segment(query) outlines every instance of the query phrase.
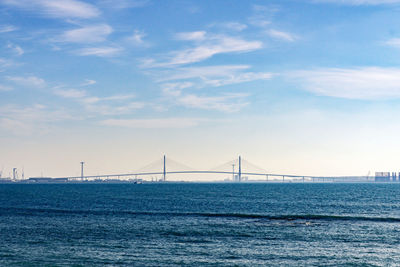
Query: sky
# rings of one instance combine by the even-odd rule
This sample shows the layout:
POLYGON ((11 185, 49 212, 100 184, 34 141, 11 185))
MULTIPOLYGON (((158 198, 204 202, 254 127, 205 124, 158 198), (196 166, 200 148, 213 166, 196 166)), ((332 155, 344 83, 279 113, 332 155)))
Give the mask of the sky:
POLYGON ((378 171, 400 171, 400 27, 400 0, 256 0, 252 1, 114 0, 83 1, 73 0, 0 0, 0 171, 5 178, 16 168, 27 177, 42 176, 60 177, 80 174, 80 161, 85 161, 85 173, 89 175, 130 172, 159 159, 164 155, 197 169, 208 169, 240 156, 271 173, 307 175, 364 175, 378 171))

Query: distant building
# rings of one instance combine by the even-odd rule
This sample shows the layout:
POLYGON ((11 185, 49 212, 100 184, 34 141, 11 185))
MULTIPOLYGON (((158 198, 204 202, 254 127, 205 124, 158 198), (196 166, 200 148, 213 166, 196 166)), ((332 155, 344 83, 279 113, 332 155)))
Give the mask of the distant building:
POLYGON ((390 178, 391 178, 390 172, 375 172, 375 182, 390 182, 390 178))

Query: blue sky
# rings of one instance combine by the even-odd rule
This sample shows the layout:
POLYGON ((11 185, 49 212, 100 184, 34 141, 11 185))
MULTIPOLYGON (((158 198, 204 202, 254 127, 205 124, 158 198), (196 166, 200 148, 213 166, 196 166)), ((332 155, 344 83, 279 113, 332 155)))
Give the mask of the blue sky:
POLYGON ((400 0, 390 0, 206 1, 99 0, 95 1, 60 0, 0 0, 0 148, 0 170, 7 177, 13 167, 24 168, 28 176, 46 175, 58 176, 79 174, 79 161, 86 160, 88 174, 125 172, 134 170, 166 154, 177 160, 199 168, 209 168, 239 155, 269 171, 310 175, 365 175, 369 171, 398 171, 400 166, 396 158, 400 150, 399 132, 400 62, 400 0))

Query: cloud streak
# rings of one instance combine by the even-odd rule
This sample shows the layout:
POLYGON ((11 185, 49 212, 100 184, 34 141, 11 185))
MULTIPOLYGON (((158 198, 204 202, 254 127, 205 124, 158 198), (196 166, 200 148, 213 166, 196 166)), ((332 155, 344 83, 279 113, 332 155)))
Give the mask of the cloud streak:
POLYGON ((400 48, 400 38, 392 38, 385 42, 386 45, 391 46, 396 48, 400 48))
POLYGON ((244 65, 223 65, 219 66, 194 67, 182 68, 178 68, 172 71, 168 71, 163 74, 163 77, 158 80, 160 82, 166 81, 183 80, 192 80, 191 82, 194 86, 199 87, 211 86, 216 87, 240 83, 249 82, 257 80, 267 80, 272 78, 273 74, 269 72, 253 72, 245 71, 250 68, 250 66, 244 65))
POLYGON ((41 78, 34 76, 8 76, 7 79, 17 84, 25 87, 29 87, 42 88, 46 86, 46 81, 41 78))
POLYGON ((80 56, 90 56, 107 57, 111 57, 116 56, 122 52, 123 50, 122 48, 118 47, 103 46, 101 47, 94 47, 84 48, 77 50, 74 51, 74 53, 80 56))
POLYGON ((6 91, 10 91, 14 89, 13 88, 9 86, 0 84, 0 91, 4 91, 2 92, 6 91))
POLYGON ((20 56, 24 54, 25 53, 23 49, 20 46, 10 43, 7 46, 7 48, 11 49, 16 55, 20 56))
POLYGON ((106 40, 107 36, 113 32, 112 27, 106 24, 101 24, 97 25, 93 25, 87 26, 77 29, 70 30, 65 32, 60 36, 55 41, 61 42, 84 43, 91 43, 102 42, 106 40))
POLYGON ((219 96, 201 96, 193 94, 184 95, 176 99, 177 103, 183 106, 190 108, 194 108, 206 110, 214 110, 227 113, 231 113, 236 112, 240 110, 249 104, 245 99, 249 94, 237 94, 229 93, 231 94, 226 94, 219 96))
POLYGON ((315 0, 312 2, 317 3, 330 3, 334 4, 351 5, 375 5, 394 4, 399 4, 400 2, 400 0, 315 0))
POLYGON ((176 34, 178 39, 188 41, 195 41, 195 47, 172 52, 167 55, 167 60, 163 62, 158 62, 154 60, 149 60, 143 67, 168 67, 192 63, 201 62, 218 54, 233 53, 243 53, 261 49, 263 45, 261 41, 249 41, 236 37, 221 35, 208 34, 202 31, 195 32, 189 32, 176 34))
POLYGON ((6 33, 18 30, 18 28, 12 25, 0 25, 0 33, 6 33))
POLYGON ((275 39, 277 39, 289 42, 294 42, 297 38, 296 36, 290 33, 276 30, 272 29, 271 29, 267 31, 267 34, 271 37, 275 39))
POLYGON ((148 129, 154 129, 175 128, 185 128, 198 126, 200 122, 205 119, 195 118, 153 118, 151 119, 114 119, 104 120, 99 123, 102 125, 117 127, 137 128, 148 129))
POLYGON ((8 5, 38 13, 44 16, 56 18, 83 18, 85 19, 97 17, 100 15, 100 11, 94 6, 90 4, 80 1, 74 0, 56 0, 58 1, 50 0, 3 0, 2 4, 8 5))
POLYGON ((298 83, 306 90, 318 95, 351 99, 356 99, 373 100, 395 98, 400 98, 400 69, 396 68, 366 67, 361 68, 347 69, 332 68, 311 70, 297 71, 288 74, 289 77, 298 83))

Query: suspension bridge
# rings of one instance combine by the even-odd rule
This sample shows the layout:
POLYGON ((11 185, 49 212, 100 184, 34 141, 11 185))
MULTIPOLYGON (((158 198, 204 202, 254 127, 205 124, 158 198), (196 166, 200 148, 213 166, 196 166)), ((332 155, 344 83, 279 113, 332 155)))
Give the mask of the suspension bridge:
POLYGON ((92 175, 84 175, 83 162, 81 162, 81 176, 60 177, 56 179, 68 179, 68 181, 105 181, 109 180, 126 181, 155 181, 159 182, 178 181, 200 181, 204 180, 211 181, 252 182, 262 181, 263 182, 347 182, 351 181, 366 182, 374 181, 374 177, 368 176, 316 176, 272 173, 244 159, 240 156, 235 159, 208 170, 202 170, 194 169, 186 165, 169 158, 164 155, 162 158, 135 171, 127 173, 92 175))

